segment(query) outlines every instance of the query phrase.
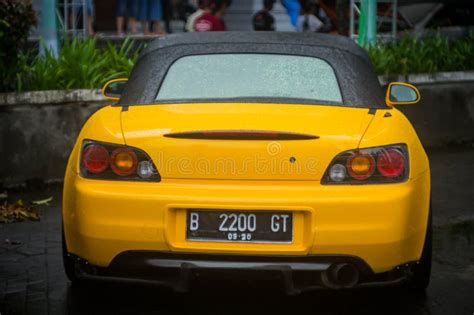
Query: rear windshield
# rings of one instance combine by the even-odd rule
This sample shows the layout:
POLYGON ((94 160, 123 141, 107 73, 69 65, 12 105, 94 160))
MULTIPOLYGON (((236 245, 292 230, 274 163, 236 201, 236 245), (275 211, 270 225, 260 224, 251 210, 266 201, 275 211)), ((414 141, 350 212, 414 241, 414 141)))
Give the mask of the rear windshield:
POLYGON ((208 54, 182 57, 172 64, 164 79, 156 97, 156 101, 185 101, 194 102, 229 100, 247 100, 278 101, 287 100, 329 104, 342 104, 341 92, 333 68, 325 61, 319 58, 289 55, 259 54, 208 54))

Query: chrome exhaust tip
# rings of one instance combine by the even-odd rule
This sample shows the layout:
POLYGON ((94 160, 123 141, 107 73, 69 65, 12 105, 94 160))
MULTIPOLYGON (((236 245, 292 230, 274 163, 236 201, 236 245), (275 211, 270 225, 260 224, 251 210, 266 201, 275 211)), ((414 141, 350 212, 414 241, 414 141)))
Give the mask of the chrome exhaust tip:
POLYGON ((326 287, 335 289, 344 288, 352 288, 356 286, 359 281, 359 272, 357 268, 352 264, 344 263, 339 264, 335 264, 331 265, 328 269, 321 274, 321 278, 322 282, 326 287))

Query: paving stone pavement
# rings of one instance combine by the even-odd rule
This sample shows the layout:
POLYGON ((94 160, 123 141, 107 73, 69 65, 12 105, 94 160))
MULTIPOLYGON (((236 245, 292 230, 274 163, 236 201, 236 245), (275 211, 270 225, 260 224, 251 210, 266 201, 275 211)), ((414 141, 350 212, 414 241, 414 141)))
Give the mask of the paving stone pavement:
POLYGON ((55 188, 54 192, 55 196, 52 206, 40 206, 41 222, 26 222, 0 225, 0 314, 52 314, 56 309, 58 314, 63 312, 64 295, 68 285, 63 270, 61 254, 61 240, 59 207, 60 199, 60 188, 55 188))

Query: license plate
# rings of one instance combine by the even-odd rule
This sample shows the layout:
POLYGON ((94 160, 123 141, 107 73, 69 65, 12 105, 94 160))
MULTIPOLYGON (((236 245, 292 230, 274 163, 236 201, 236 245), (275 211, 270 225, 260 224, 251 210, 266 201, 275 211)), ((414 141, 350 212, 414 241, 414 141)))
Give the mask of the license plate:
POLYGON ((186 236, 187 240, 206 241, 231 242, 279 243, 291 243, 293 240, 293 214, 289 212, 257 211, 247 211, 243 212, 235 211, 202 210, 188 209, 187 214, 187 225, 186 236))

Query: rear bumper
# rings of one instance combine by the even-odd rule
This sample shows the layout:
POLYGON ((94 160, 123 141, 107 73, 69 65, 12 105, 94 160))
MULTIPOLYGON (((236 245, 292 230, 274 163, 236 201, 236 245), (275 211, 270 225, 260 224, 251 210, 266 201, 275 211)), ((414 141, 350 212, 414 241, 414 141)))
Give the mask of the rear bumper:
POLYGON ((428 219, 430 191, 429 173, 425 172, 419 177, 400 184, 355 186, 323 186, 316 182, 267 182, 171 180, 155 183, 117 182, 86 180, 68 169, 64 189, 63 220, 68 251, 98 267, 108 267, 120 254, 131 251, 146 251, 179 253, 269 256, 293 256, 302 257, 315 255, 356 257, 364 262, 373 273, 385 273, 407 262, 420 260, 428 219), (187 208, 272 211, 294 211, 294 240, 292 244, 274 244, 195 242, 185 240, 186 212, 187 208))
POLYGON ((129 251, 119 254, 108 267, 101 267, 95 266, 76 256, 71 256, 76 262, 76 272, 79 279, 148 285, 167 287, 179 292, 187 292, 194 279, 207 275, 219 280, 229 274, 234 278, 245 279, 263 279, 281 282, 287 294, 298 294, 305 291, 320 289, 340 289, 391 286, 399 285, 405 282, 411 275, 412 266, 416 263, 408 263, 381 274, 374 274, 366 263, 357 257, 314 255, 302 257, 262 256, 201 255, 197 254, 181 254, 154 252, 129 251), (350 264, 356 270, 358 281, 354 285, 337 287, 334 283, 328 283, 327 276, 331 268, 339 264, 350 264))

